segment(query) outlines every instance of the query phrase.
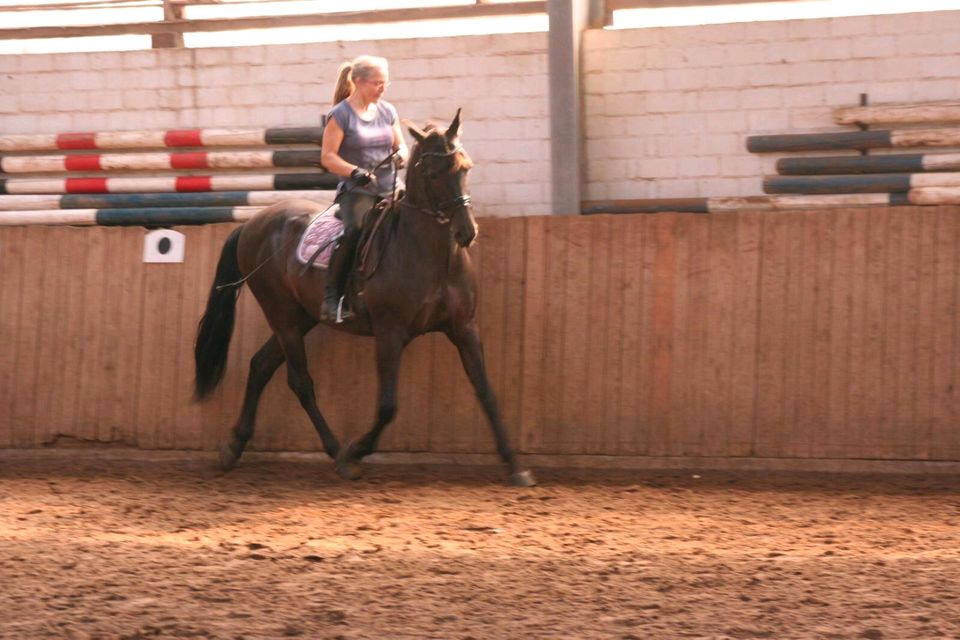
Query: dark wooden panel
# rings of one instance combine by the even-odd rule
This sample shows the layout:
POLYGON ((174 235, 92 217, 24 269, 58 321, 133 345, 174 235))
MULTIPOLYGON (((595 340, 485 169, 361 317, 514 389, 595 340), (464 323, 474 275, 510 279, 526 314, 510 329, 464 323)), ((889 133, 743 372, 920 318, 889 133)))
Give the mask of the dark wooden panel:
POLYGON ((765 214, 744 213, 736 215, 736 236, 733 248, 736 270, 733 283, 732 336, 732 375, 730 380, 732 400, 730 424, 727 446, 727 455, 753 455, 757 405, 759 316, 760 303, 757 286, 760 276, 762 249, 762 233, 765 214))
POLYGON ((46 228, 27 228, 22 238, 23 260, 21 293, 16 331, 7 339, 15 341, 16 351, 11 399, 9 406, 9 418, 12 429, 12 444, 16 447, 35 447, 43 441, 45 430, 42 426, 38 429, 36 419, 36 407, 42 392, 38 393, 40 368, 38 360, 39 349, 42 341, 41 321, 44 317, 54 319, 57 314, 56 307, 43 308, 43 299, 46 273, 50 262, 42 259, 49 245, 50 234, 46 228))
POLYGON ((14 444, 16 436, 13 415, 16 381, 21 374, 18 367, 17 356, 18 337, 21 332, 20 308, 23 300, 23 284, 26 276, 25 272, 34 261, 25 256, 25 238, 28 232, 28 228, 0 228, 0 292, 0 447, 9 447, 14 444))
MULTIPOLYGON (((481 222, 485 231, 476 253, 483 287, 479 317, 490 378, 500 400, 507 427, 521 451, 537 453, 711 457, 752 456, 796 458, 956 459, 960 446, 954 427, 960 392, 956 391, 960 225, 958 208, 878 208, 803 212, 511 219, 481 222)), ((0 320, 4 335, 0 355, 0 446, 35 447, 58 437, 162 447, 213 449, 233 424, 240 409, 249 359, 270 333, 250 291, 243 292, 224 385, 201 405, 192 403, 192 344, 222 244, 234 224, 187 229, 187 260, 181 265, 142 265, 142 229, 0 228, 0 320), (47 257, 52 246, 64 248, 53 261, 47 257), (70 316, 76 325, 65 329, 61 319, 70 316)), ((455 350, 442 335, 417 340, 405 357, 398 421, 384 434, 383 450, 443 453, 492 453, 493 441, 455 350)), ((372 341, 320 328, 307 337, 308 351, 320 406, 340 438, 369 429, 376 396, 372 341)), ((253 449, 317 450, 320 441, 289 388, 282 368, 265 393, 253 449)))

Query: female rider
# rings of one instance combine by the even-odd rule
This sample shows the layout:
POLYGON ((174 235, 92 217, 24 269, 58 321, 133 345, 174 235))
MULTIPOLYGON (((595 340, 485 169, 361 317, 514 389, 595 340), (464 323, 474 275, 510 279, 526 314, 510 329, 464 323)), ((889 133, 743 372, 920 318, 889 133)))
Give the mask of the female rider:
MULTIPOLYGON (((328 270, 321 319, 337 319, 338 306, 343 293, 349 266, 353 263, 365 216, 380 199, 393 195, 396 173, 406 159, 407 150, 395 107, 381 98, 388 84, 388 61, 381 57, 361 56, 340 67, 333 100, 334 106, 328 115, 323 135, 321 160, 323 167, 341 178, 337 188, 338 215, 345 225, 344 234, 331 259, 328 270), (396 150, 395 160, 384 161, 396 150)), ((351 312, 343 310, 340 317, 344 319, 351 316, 351 312)))

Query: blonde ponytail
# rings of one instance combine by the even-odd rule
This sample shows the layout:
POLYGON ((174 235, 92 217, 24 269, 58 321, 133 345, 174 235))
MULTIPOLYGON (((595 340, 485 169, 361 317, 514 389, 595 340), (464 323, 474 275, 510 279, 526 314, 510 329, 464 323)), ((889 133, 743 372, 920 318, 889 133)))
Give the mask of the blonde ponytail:
POLYGON ((353 62, 346 62, 341 65, 338 72, 338 76, 333 96, 333 106, 349 97, 354 90, 355 86, 351 77, 353 69, 353 62))

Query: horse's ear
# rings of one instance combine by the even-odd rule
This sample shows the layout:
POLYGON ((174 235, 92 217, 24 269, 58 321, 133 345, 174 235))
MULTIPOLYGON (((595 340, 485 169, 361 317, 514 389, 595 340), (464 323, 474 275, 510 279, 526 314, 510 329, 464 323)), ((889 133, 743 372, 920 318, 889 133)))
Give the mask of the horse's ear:
POLYGON ((426 137, 426 133, 420 129, 412 122, 408 120, 404 119, 400 122, 407 128, 410 133, 417 141, 422 143, 426 137))
POLYGON ((447 139, 451 141, 456 138, 459 133, 460 125, 460 120, 461 108, 458 109, 454 118, 450 125, 447 129, 445 134, 447 139))

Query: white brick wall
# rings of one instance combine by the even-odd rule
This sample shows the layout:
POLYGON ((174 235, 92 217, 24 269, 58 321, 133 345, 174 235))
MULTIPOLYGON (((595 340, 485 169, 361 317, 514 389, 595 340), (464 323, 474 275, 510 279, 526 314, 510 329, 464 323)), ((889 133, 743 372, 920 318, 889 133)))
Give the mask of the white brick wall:
POLYGON ((476 165, 471 177, 474 199, 479 215, 537 215, 549 210, 549 144, 546 33, 372 42, 329 43, 259 47, 38 55, 0 56, 0 133, 53 133, 79 131, 214 127, 302 126, 315 124, 328 107, 339 63, 364 52, 390 58, 392 85, 386 97, 396 105, 402 117, 421 124, 428 119, 446 125, 460 106, 464 109, 464 142, 476 165))
MULTIPOLYGON (((860 93, 868 93, 873 103, 960 99, 960 11, 935 13, 651 29, 589 31, 583 44, 587 199, 751 195, 761 193, 761 175, 772 172, 776 156, 756 156, 745 151, 745 138, 751 134, 838 130, 829 117, 833 107, 856 104, 860 93)), ((459 105, 464 108, 465 145, 477 164, 471 175, 473 195, 480 215, 529 215, 550 211, 550 163, 546 33, 429 39, 109 53, 0 56, 0 133, 29 133, 181 127, 309 125, 327 108, 338 63, 363 52, 390 57, 393 84, 387 95, 406 119, 447 123, 459 105)))
POLYGON ((934 13, 650 29, 589 31, 584 44, 587 176, 586 199, 754 195, 762 193, 761 175, 774 172, 775 154, 759 156, 745 152, 747 135, 842 130, 830 120, 833 107, 857 105, 860 93, 867 93, 873 103, 960 99, 960 11, 934 13))

